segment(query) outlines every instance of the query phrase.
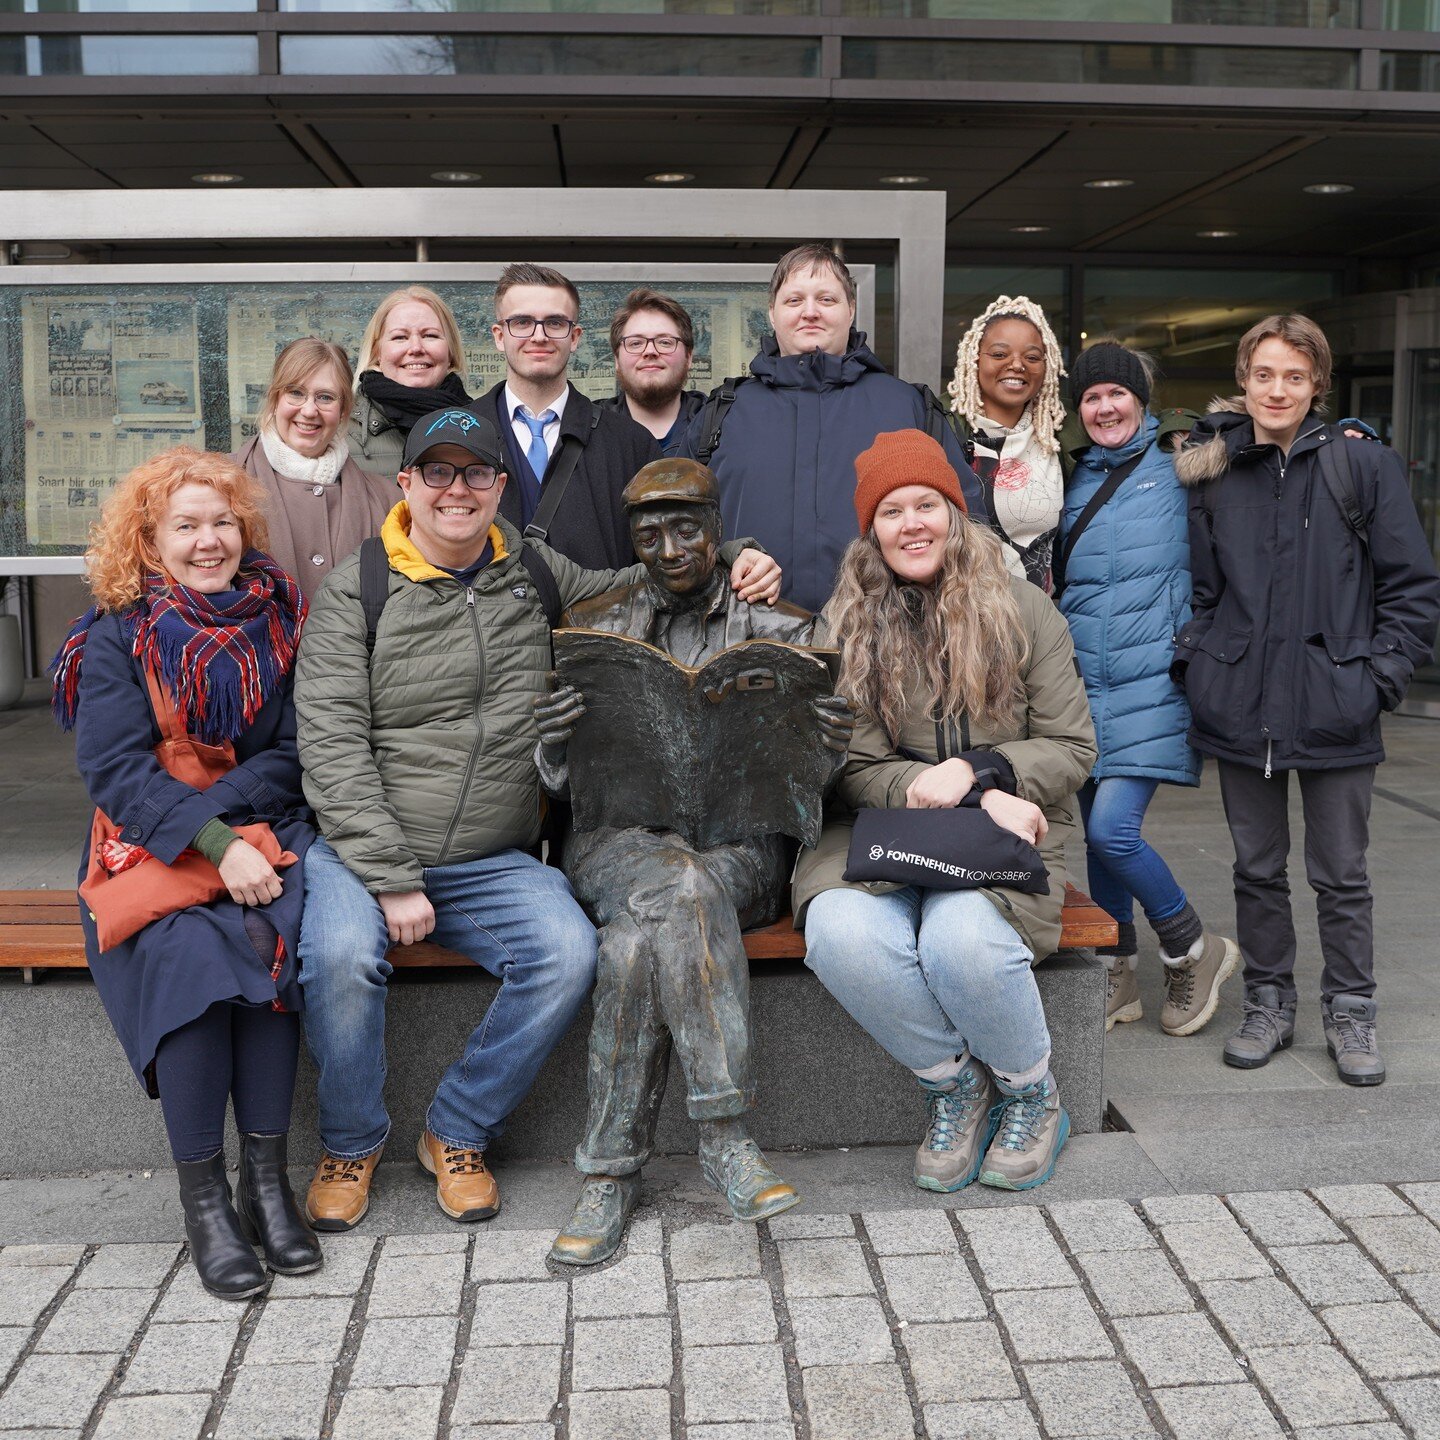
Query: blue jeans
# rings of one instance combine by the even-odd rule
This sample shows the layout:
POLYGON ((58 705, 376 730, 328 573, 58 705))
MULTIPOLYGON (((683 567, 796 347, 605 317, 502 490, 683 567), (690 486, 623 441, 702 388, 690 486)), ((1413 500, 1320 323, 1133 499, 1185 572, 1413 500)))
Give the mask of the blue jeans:
POLYGON ((968 1050, 989 1067, 1016 1076, 1040 1064, 1050 1052, 1050 1037, 1033 973, 1031 951, 985 896, 974 890, 947 891, 906 887, 886 895, 839 888, 821 892, 811 903, 805 917, 806 963, 850 1015, 897 1061, 913 1071, 930 1069, 968 1050))
POLYGON ((1078 793, 1086 838, 1088 880, 1092 899, 1119 923, 1133 923, 1134 901, 1138 899, 1151 924, 1179 914, 1188 900, 1160 855, 1140 836, 1144 815, 1159 782, 1126 776, 1087 781, 1078 793))
MULTIPOLYGON (((596 936, 562 874, 520 851, 506 850, 481 859, 426 869, 423 884, 437 917, 431 939, 462 954, 501 979, 501 987, 458 1058, 443 1075, 427 1115, 427 1129, 445 1144, 484 1150, 531 1087, 543 1063, 586 999, 596 972, 596 936)), ((338 1158, 363 1157, 383 1146, 391 1126, 382 1095, 386 1075, 384 1009, 391 966, 386 957, 389 943, 380 904, 326 842, 318 839, 306 856, 305 904, 299 945, 306 1039, 318 1070, 319 1127, 326 1152, 338 1158)))

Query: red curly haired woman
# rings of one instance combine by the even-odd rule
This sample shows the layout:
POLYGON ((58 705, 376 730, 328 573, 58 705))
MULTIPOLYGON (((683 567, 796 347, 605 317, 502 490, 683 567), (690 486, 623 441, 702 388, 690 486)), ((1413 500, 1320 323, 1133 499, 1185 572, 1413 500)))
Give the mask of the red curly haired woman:
POLYGON ((284 1167, 299 1037, 296 962, 304 853, 314 836, 302 795, 290 674, 306 608, 296 583, 266 555, 262 488, 227 458, 179 446, 131 471, 108 501, 87 554, 94 605, 73 627, 55 661, 54 708, 61 725, 76 732, 77 763, 98 813, 81 867, 82 911, 90 970, 135 1075, 161 1105, 177 1169, 190 1254, 207 1291, 241 1300, 262 1291, 269 1279, 252 1246, 259 1242, 270 1270, 294 1275, 320 1266, 321 1249, 291 1195, 284 1167), (232 1205, 222 1149, 227 1104, 232 1098, 241 1147, 237 1203, 232 1205), (197 786, 178 776, 177 748, 210 764, 197 786), (194 904, 193 879, 217 898, 194 904))

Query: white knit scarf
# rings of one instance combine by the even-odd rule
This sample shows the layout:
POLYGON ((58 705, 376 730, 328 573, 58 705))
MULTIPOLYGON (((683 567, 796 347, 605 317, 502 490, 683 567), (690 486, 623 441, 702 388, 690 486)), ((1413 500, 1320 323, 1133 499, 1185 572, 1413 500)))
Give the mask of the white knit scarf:
POLYGON ((283 442, 272 427, 266 426, 260 430, 260 440, 270 466, 276 474, 295 481, 324 486, 334 483, 348 458, 348 439, 339 434, 332 440, 324 453, 314 458, 305 457, 283 442))
MULTIPOLYGON (((989 454, 997 453, 981 436, 1004 436, 998 456, 1000 463, 992 489, 997 516, 1014 545, 1022 549, 1057 526, 1063 499, 1063 474, 1059 456, 1040 445, 1034 429, 1031 410, 1027 407, 1018 425, 1010 428, 983 416, 974 440, 977 449, 989 454)), ((1024 575, 1016 550, 1005 546, 1007 565, 1013 573, 1024 575)))

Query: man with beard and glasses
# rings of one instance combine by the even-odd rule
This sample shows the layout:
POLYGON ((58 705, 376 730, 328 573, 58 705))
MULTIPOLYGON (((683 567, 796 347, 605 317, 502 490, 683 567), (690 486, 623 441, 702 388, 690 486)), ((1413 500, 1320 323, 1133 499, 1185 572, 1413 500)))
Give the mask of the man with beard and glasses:
POLYGON ((690 421, 706 402, 704 393, 686 387, 693 359, 694 327, 689 313, 675 299, 642 286, 632 291, 616 312, 610 327, 610 344, 615 360, 619 394, 602 404, 625 413, 654 436, 667 456, 677 452, 690 421))

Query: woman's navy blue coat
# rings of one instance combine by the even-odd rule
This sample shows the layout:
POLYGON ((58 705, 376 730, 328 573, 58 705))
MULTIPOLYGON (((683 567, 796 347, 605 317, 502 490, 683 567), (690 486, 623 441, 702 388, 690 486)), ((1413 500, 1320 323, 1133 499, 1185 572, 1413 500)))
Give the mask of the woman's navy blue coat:
POLYGON ((1130 443, 1112 450, 1094 444, 1081 453, 1067 490, 1061 521, 1062 538, 1111 471, 1149 446, 1141 462, 1085 528, 1067 562, 1060 608, 1069 623, 1093 717, 1099 749, 1093 778, 1136 777, 1189 785, 1198 784, 1201 760, 1185 739, 1191 718, 1183 690, 1168 676, 1176 637, 1190 618, 1188 500, 1176 477, 1172 457, 1152 443, 1159 423, 1149 415, 1130 443))
MULTIPOLYGON (((76 726, 77 764, 92 801, 124 830, 123 839, 144 846, 159 862, 172 863, 213 816, 235 825, 268 820, 282 846, 301 858, 281 873, 284 894, 260 910, 284 939, 286 958, 277 983, 255 951, 243 926, 244 908, 226 898, 159 918, 127 941, 101 954, 94 923, 82 901, 80 906, 90 968, 108 1014, 135 1073, 152 1095, 156 1094, 150 1067, 161 1039, 220 1001, 302 1008, 297 963, 304 853, 314 836, 302 794, 290 676, 260 709, 250 727, 235 741, 237 768, 200 792, 169 776, 152 753, 160 740, 140 663, 131 654, 130 626, 112 613, 96 619, 87 637, 80 677, 76 726)), ((79 870, 83 881, 88 863, 88 835, 79 870)))

